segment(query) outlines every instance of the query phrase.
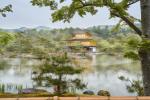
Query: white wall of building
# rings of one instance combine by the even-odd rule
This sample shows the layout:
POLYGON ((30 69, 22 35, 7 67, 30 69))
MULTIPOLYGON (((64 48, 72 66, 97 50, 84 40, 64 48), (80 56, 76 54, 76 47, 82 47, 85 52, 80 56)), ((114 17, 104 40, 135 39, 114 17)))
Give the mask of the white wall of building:
POLYGON ((92 52, 96 52, 96 47, 90 47, 92 52))

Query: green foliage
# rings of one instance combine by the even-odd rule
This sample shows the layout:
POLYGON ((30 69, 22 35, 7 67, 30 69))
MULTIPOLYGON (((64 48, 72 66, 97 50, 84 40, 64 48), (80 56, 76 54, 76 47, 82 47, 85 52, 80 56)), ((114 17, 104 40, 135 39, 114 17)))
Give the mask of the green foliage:
MULTIPOLYGON (((58 9, 54 9, 54 11, 51 16, 52 16, 53 22, 60 21, 69 22, 77 12, 78 14, 78 15, 82 17, 88 13, 94 15, 97 13, 97 9, 102 7, 106 7, 109 8, 110 14, 110 18, 115 17, 120 17, 121 19, 118 24, 117 24, 115 28, 113 28, 113 33, 120 28, 120 26, 124 20, 131 28, 132 28, 139 34, 141 34, 142 33, 138 33, 141 30, 133 23, 139 21, 138 19, 134 18, 134 17, 129 15, 127 9, 128 11, 129 6, 135 2, 139 1, 137 0, 122 0, 118 1, 112 0, 85 0, 87 1, 81 0, 72 0, 68 5, 64 5, 60 6, 62 2, 63 3, 67 1, 63 0, 59 2, 58 1, 60 0, 56 1, 55 2, 59 8, 58 9), (136 26, 137 29, 135 29, 136 26)), ((131 38, 133 39, 128 40, 127 39, 128 43, 123 43, 122 40, 116 41, 122 43, 118 43, 114 42, 111 46, 109 42, 105 43, 110 46, 102 49, 105 51, 109 50, 114 51, 123 51, 125 52, 124 56, 129 58, 136 59, 136 60, 139 59, 138 55, 138 51, 140 48, 141 47, 145 47, 145 48, 150 45, 149 44, 147 41, 146 43, 144 42, 141 43, 142 38, 140 41, 137 39, 131 38), (127 44, 129 46, 124 46, 127 44), (148 44, 145 46, 143 45, 148 44)), ((33 5, 42 6, 40 5, 45 5, 47 2, 48 1, 40 0, 31 0, 34 1, 33 5)), ((51 5, 48 6, 52 7, 51 5)), ((107 33, 109 33, 108 31, 107 33)), ((123 40, 125 40, 124 38, 123 40)), ((97 29, 96 30, 97 32, 97 29)))
POLYGON ((73 19, 73 17, 77 12, 78 14, 78 15, 82 17, 88 13, 93 14, 91 15, 95 15, 97 12, 97 8, 99 8, 104 7, 104 6, 109 8, 110 10, 110 16, 113 17, 114 17, 113 13, 119 14, 121 16, 128 16, 129 19, 132 19, 132 17, 128 15, 127 8, 128 10, 128 4, 132 1, 130 0, 122 0, 119 2, 114 1, 116 0, 85 0, 87 1, 81 0, 73 0, 67 5, 63 3, 68 2, 65 0, 57 0, 59 1, 51 0, 31 0, 31 2, 35 7, 35 5, 37 6, 44 7, 42 6, 50 7, 52 11, 53 10, 55 11, 52 14, 53 22, 60 21, 69 22, 72 17, 73 19))
MULTIPOLYGON (((52 16, 53 22, 60 21, 69 22, 77 12, 78 14, 78 15, 82 17, 88 13, 94 15, 97 13, 97 9, 102 7, 106 7, 109 8, 110 14, 110 18, 115 17, 120 17, 121 19, 114 29, 113 30, 112 32, 115 33, 116 30, 120 29, 121 23, 124 28, 125 24, 122 24, 124 20, 130 27, 132 27, 134 30, 133 26, 137 28, 139 28, 135 25, 134 24, 134 22, 140 21, 134 17, 129 15, 127 9, 128 11, 129 5, 131 5, 133 3, 138 1, 139 0, 133 1, 135 0, 122 0, 118 1, 112 0, 85 0, 87 1, 81 0, 72 0, 69 4, 65 5, 60 4, 66 2, 65 0, 58 2, 60 0, 56 1, 55 2, 59 8, 54 10, 51 16, 52 16), (133 25, 131 25, 132 23, 133 25), (62 6, 59 6, 60 5, 62 6)), ((127 44, 129 45, 127 46, 125 46, 125 43, 121 42, 122 40, 116 41, 122 43, 118 43, 114 42, 113 45, 111 43, 107 42, 108 43, 104 42, 109 46, 103 48, 103 51, 108 51, 106 50, 115 51, 125 51, 125 57, 136 59, 140 58, 138 56, 137 50, 138 52, 140 45, 139 41, 135 41, 135 39, 131 40, 129 40, 127 44), (134 48, 134 50, 131 50, 131 48, 134 48), (128 48, 123 48, 126 47, 128 48)), ((34 1, 33 5, 42 6, 40 5, 45 5, 47 2, 48 1, 40 0, 31 0, 34 1)), ((102 32, 101 31, 100 29, 96 29, 95 27, 94 31, 98 33, 102 32)), ((103 34, 105 34, 105 36, 110 34, 107 34, 111 32, 107 31, 104 31, 107 32, 103 34)), ((51 5, 48 6, 52 7, 51 5)), ((52 1, 54 0, 49 0, 52 1)), ((126 39, 122 39, 124 40, 126 39)))
POLYGON ((86 31, 89 31, 91 33, 95 33, 93 34, 103 38, 107 38, 112 36, 113 34, 111 31, 111 26, 106 26, 108 25, 104 26, 95 26, 87 28, 86 31))
POLYGON ((24 87, 22 85, 16 84, 6 84, 0 83, 0 94, 3 93, 1 94, 5 94, 7 90, 14 90, 14 89, 18 91, 22 89, 24 87))
POLYGON ((65 30, 54 30, 50 31, 46 30, 42 30, 38 31, 34 30, 25 30, 25 31, 21 33, 17 33, 15 34, 15 38, 13 42, 9 43, 6 47, 5 45, 5 52, 13 53, 15 55, 25 53, 31 54, 38 57, 39 58, 43 58, 47 56, 49 54, 47 53, 52 53, 60 50, 64 50, 63 49, 65 46, 66 45, 64 40, 68 38, 71 35, 67 32, 70 32, 68 28, 68 30, 64 29, 65 30))
MULTIPOLYGON (((41 7, 43 6, 47 6, 51 8, 53 10, 57 8, 57 2, 56 4, 55 0, 33 0, 30 2, 34 5, 37 5, 41 7)), ((62 3, 62 0, 61 1, 62 3)))
POLYGON ((126 87, 129 93, 135 93, 139 96, 144 96, 144 92, 143 83, 142 81, 138 79, 139 80, 131 80, 128 78, 123 77, 125 76, 121 76, 118 78, 122 81, 126 81, 124 82, 130 83, 126 85, 126 87))
POLYGON ((142 40, 138 35, 127 33, 129 34, 119 34, 108 40, 110 43, 109 43, 111 48, 108 48, 109 52, 111 50, 112 52, 112 49, 115 54, 115 52, 125 55, 123 56, 134 60, 139 60, 138 49, 139 51, 140 45, 140 44, 142 40))
POLYGON ((14 39, 14 35, 12 33, 0 32, 0 46, 2 46, 7 45, 10 41, 14 39))
POLYGON ((5 85, 4 84, 0 84, 0 91, 1 93, 5 93, 5 85))
POLYGON ((8 45, 8 43, 10 43, 13 39, 14 41, 15 37, 12 33, 0 32, 0 52, 2 52, 4 48, 4 46, 8 45))
POLYGON ((137 35, 137 37, 135 34, 134 36, 130 36, 127 38, 125 52, 125 57, 131 58, 135 60, 139 60, 140 58, 138 52, 141 48, 142 50, 148 52, 146 51, 150 51, 150 40, 148 39, 142 38, 137 35))
POLYGON ((111 96, 109 91, 103 90, 99 90, 97 94, 97 95, 102 96, 111 96))
MULTIPOLYGON (((25 30, 24 32, 15 34, 15 39, 7 45, 5 47, 1 46, 2 47, 4 52, 10 53, 14 56, 18 54, 26 53, 27 54, 33 55, 40 59, 43 59, 48 57, 50 52, 51 53, 58 52, 58 51, 65 50, 66 42, 65 40, 69 39, 71 37, 71 33, 79 30, 83 31, 87 31, 91 33, 96 41, 97 45, 97 49, 98 51, 102 51, 106 53, 113 54, 119 54, 123 55, 128 58, 134 59, 135 60, 139 60, 138 51, 141 48, 149 48, 148 44, 149 44, 148 40, 142 41, 142 38, 137 35, 135 35, 129 32, 133 32, 127 27, 125 28, 121 28, 119 32, 114 33, 110 33, 110 32, 113 27, 114 26, 93 26, 95 27, 91 27, 84 30, 78 28, 78 29, 73 28, 59 29, 54 29, 49 31, 47 30, 42 30, 38 31, 33 29, 31 30, 25 30)), ((74 49, 76 53, 77 52, 80 50, 80 52, 84 52, 85 50, 80 48, 82 47, 79 45, 74 49)), ((14 38, 14 34, 13 36, 11 33, 7 33, 10 35, 14 38)), ((6 38, 6 39, 11 40, 11 39, 6 38)), ((3 37, 3 41, 5 40, 3 37)), ((0 32, 3 33, 5 32, 0 32)))
POLYGON ((129 58, 135 60, 139 60, 140 59, 138 53, 133 51, 127 51, 126 53, 125 51, 124 57, 129 58))
POLYGON ((19 33, 16 33, 18 34, 14 34, 16 35, 16 39, 11 43, 7 46, 6 45, 6 50, 10 52, 15 51, 14 54, 15 52, 18 53, 23 53, 28 52, 29 54, 32 49, 32 44, 31 39, 23 34, 19 33))
POLYGON ((138 35, 129 35, 126 39, 126 41, 124 51, 125 52, 124 55, 125 57, 135 60, 139 60, 138 49, 139 51, 139 46, 142 40, 138 35))
POLYGON ((6 13, 8 12, 12 12, 12 5, 8 5, 3 8, 0 8, 0 14, 4 17, 6 17, 6 13))
POLYGON ((85 88, 85 87, 84 83, 83 85, 80 79, 76 78, 72 78, 71 76, 79 74, 83 71, 83 69, 77 66, 75 66, 75 65, 71 60, 66 53, 58 53, 58 55, 52 56, 49 61, 49 59, 46 60, 44 64, 39 67, 39 72, 35 73, 35 75, 33 79, 37 84, 39 86, 51 86, 56 87, 56 88, 55 92, 59 94, 57 95, 60 95, 67 92, 67 90, 71 87, 75 87, 77 89, 81 89, 85 88))
POLYGON ((112 32, 116 32, 121 29, 121 23, 124 21, 120 20, 117 24, 111 31, 112 32))
POLYGON ((143 39, 141 43, 140 44, 140 48, 142 48, 142 50, 149 51, 150 51, 150 40, 148 39, 143 39))
POLYGON ((142 38, 137 35, 130 35, 129 37, 128 35, 127 41, 127 45, 130 49, 134 49, 134 50, 138 49, 141 42, 142 42, 142 38))

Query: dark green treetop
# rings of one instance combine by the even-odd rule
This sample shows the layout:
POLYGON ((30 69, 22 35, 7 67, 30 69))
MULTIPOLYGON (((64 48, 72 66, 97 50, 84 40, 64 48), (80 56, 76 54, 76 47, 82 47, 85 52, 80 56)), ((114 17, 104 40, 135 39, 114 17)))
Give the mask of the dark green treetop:
POLYGON ((35 75, 33 79, 37 84, 39 86, 52 86, 56 87, 56 88, 55 92, 59 94, 60 95, 64 93, 68 92, 69 88, 71 87, 75 87, 77 89, 81 89, 85 88, 85 84, 82 83, 80 79, 76 77, 72 78, 72 76, 80 74, 83 70, 83 69, 77 66, 75 66, 75 65, 68 56, 67 53, 58 53, 58 55, 53 55, 55 56, 50 57, 50 59, 47 59, 43 65, 39 66, 40 67, 39 72, 35 73, 35 75))

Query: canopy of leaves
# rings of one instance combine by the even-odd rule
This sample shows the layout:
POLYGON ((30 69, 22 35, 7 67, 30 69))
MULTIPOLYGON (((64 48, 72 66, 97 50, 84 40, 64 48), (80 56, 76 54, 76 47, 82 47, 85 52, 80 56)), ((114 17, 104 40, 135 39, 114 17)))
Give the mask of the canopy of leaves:
POLYGON ((114 16, 113 13, 116 13, 122 16, 122 15, 127 16, 130 18, 130 16, 128 16, 127 10, 130 4, 134 3, 135 2, 139 0, 122 0, 119 2, 115 2, 115 0, 70 0, 72 1, 68 5, 64 4, 69 1, 65 0, 32 0, 31 2, 34 6, 36 5, 41 7, 43 6, 50 7, 52 11, 53 9, 54 11, 52 15, 53 21, 53 22, 58 21, 64 20, 62 21, 67 22, 65 21, 69 22, 72 17, 73 19, 73 17, 77 12, 78 14, 78 15, 82 17, 88 13, 93 14, 91 15, 95 15, 97 12, 97 8, 106 6, 107 7, 110 9, 111 18, 112 17, 114 16), (64 6, 59 6, 62 5, 64 6))

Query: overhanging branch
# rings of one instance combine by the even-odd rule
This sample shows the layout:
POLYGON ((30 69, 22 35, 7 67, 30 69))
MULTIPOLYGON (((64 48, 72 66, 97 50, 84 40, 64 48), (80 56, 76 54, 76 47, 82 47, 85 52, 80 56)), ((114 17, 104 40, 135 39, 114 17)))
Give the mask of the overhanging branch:
POLYGON ((126 17, 124 16, 122 16, 113 12, 110 13, 115 16, 120 18, 128 24, 138 35, 142 36, 142 31, 132 22, 126 17))
MULTIPOLYGON (((110 13, 113 14, 115 16, 120 18, 128 24, 136 33, 137 34, 141 36, 142 36, 142 31, 132 22, 125 16, 120 16, 122 15, 112 12, 110 13)), ((82 6, 76 8, 76 9, 80 9, 85 7, 88 6, 93 6, 97 7, 100 5, 98 4, 93 3, 95 4, 88 3, 84 3, 82 0, 78 0, 81 2, 82 6)), ((140 0, 131 0, 131 2, 129 2, 127 6, 129 6, 139 1, 140 0)), ((104 6, 108 6, 110 5, 106 5, 104 6)), ((111 7, 110 8, 111 10, 111 7)))

